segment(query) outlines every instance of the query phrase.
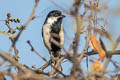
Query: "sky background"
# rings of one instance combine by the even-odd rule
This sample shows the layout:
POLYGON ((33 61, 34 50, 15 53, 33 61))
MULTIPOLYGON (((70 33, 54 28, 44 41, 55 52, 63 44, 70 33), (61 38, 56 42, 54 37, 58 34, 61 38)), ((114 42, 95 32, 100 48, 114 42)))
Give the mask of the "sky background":
MULTIPOLYGON (((16 46, 19 51, 19 56, 22 57, 18 60, 23 64, 25 64, 29 66, 30 68, 32 65, 36 65, 37 68, 41 66, 45 63, 41 58, 34 53, 30 51, 30 46, 25 42, 28 40, 30 40, 34 47, 42 56, 46 57, 47 60, 49 60, 49 54, 43 43, 41 32, 41 29, 45 19, 49 11, 56 9, 62 11, 62 13, 66 15, 66 18, 63 19, 63 24, 65 32, 65 48, 67 49, 69 45, 72 41, 74 37, 75 29, 76 28, 70 26, 75 26, 74 23, 74 19, 70 16, 64 13, 60 8, 56 6, 48 0, 40 0, 39 4, 36 11, 35 16, 37 16, 37 18, 31 22, 22 34, 21 38, 18 41, 16 45, 16 46)), ((15 28, 16 26, 24 24, 25 22, 28 18, 31 12, 34 5, 34 0, 0 0, 0 20, 2 20, 6 19, 6 15, 9 11, 11 13, 12 17, 16 17, 21 19, 21 23, 19 24, 11 23, 11 25, 15 28)), ((105 17, 107 18, 109 23, 111 23, 106 27, 110 27, 106 29, 112 34, 114 41, 120 34, 120 15, 113 15, 112 13, 112 9, 120 8, 119 4, 120 0, 116 0, 116 2, 113 0, 110 1, 106 0, 106 2, 104 3, 108 4, 108 11, 104 12, 106 13, 105 17)), ((0 33, 0 50, 7 52, 9 49, 11 45, 11 41, 9 39, 6 35, 1 35, 0 33)), ((72 7, 73 0, 55 0, 56 3, 61 6, 65 9, 69 11, 72 7)), ((67 62, 63 64, 63 69, 65 74, 69 74, 69 70, 71 69, 71 64, 68 63, 70 62, 67 62), (67 69, 64 69, 65 68, 67 69)), ((6 31, 8 30, 3 21, 0 21, 0 30, 6 31)), ((84 38, 81 38, 79 53, 81 51, 84 45, 84 38)), ((105 44, 109 50, 111 49, 110 47, 109 40, 105 39, 103 39, 105 43, 105 44)), ((112 58, 117 61, 118 60, 120 60, 119 58, 120 56, 116 56, 112 58)), ((111 63, 110 66, 110 67, 114 68, 111 63)), ((48 71, 50 69, 48 68, 44 71, 48 71)), ((84 63, 82 67, 86 67, 84 63)), ((116 49, 120 49, 120 45, 119 47, 116 49)), ((85 62, 85 59, 83 59, 83 62, 85 62)), ((1 71, 3 69, 1 68, 0 68, 1 71)), ((118 12, 120 12, 119 9, 118 12)))

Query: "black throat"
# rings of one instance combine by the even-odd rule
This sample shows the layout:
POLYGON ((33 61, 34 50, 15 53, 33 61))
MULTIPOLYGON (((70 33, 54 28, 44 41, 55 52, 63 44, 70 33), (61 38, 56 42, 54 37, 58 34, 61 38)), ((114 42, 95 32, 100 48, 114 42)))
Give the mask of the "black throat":
MULTIPOLYGON (((58 42, 59 43, 60 43, 60 39, 59 32, 60 32, 62 19, 59 19, 58 21, 53 24, 52 25, 51 34, 55 34, 51 37, 58 42)), ((54 52, 54 56, 57 56, 59 54, 55 54, 56 52, 60 50, 60 47, 56 46, 57 45, 53 43, 51 45, 53 53, 54 52)))
POLYGON ((61 26, 62 19, 59 19, 59 20, 52 24, 51 34, 52 33, 54 33, 59 34, 61 26))

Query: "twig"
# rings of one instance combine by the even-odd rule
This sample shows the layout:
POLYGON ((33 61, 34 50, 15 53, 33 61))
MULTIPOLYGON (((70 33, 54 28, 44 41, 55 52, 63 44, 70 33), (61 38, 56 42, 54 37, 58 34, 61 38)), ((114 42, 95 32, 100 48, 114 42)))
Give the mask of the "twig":
POLYGON ((48 62, 47 62, 41 67, 36 70, 39 72, 41 72, 42 71, 51 64, 51 61, 50 61, 48 62))
POLYGON ((11 34, 14 33, 14 29, 10 26, 9 21, 10 16, 11 18, 11 13, 7 13, 7 20, 6 18, 5 23, 9 30, 11 34))
MULTIPOLYGON (((65 57, 60 57, 62 58, 58 60, 55 66, 52 64, 50 65, 54 68, 53 69, 50 73, 50 75, 53 75, 56 70, 58 72, 65 77, 67 75, 65 75, 57 68, 61 65, 61 61, 63 61, 65 57)), ((61 46, 57 41, 52 38, 51 37, 51 42, 52 42, 57 46, 61 48, 62 48, 62 44, 61 46)))
POLYGON ((75 79, 78 80, 81 78, 77 76, 84 76, 83 73, 82 69, 81 68, 80 63, 78 61, 77 56, 78 52, 79 42, 80 37, 81 29, 83 26, 81 26, 80 22, 79 13, 79 9, 81 5, 82 1, 81 3, 81 0, 74 0, 74 4, 73 5, 74 9, 75 10, 71 11, 71 13, 74 17, 76 22, 76 28, 75 39, 74 37, 75 44, 73 46, 73 54, 74 54, 72 59, 73 63, 73 66, 71 71, 71 75, 74 75, 75 79))
POLYGON ((29 40, 27 42, 30 47, 31 47, 31 51, 33 51, 35 53, 46 62, 47 62, 47 59, 41 55, 40 54, 40 53, 36 51, 29 40))
POLYGON ((66 75, 61 72, 58 68, 60 65, 61 67, 61 63, 64 59, 64 57, 60 58, 57 62, 56 65, 51 64, 51 65, 54 69, 50 72, 50 75, 52 75, 56 72, 60 73, 63 77, 66 77, 66 75))
POLYGON ((71 14, 61 6, 54 2, 54 0, 49 0, 49 1, 59 8, 63 10, 66 14, 71 14))
POLYGON ((4 58, 4 59, 8 61, 13 65, 17 67, 21 70, 26 73, 31 72, 31 71, 26 68, 21 64, 14 60, 15 59, 9 58, 11 57, 4 52, 0 51, 0 56, 4 58))
POLYGON ((96 31, 97 27, 97 11, 99 0, 95 0, 97 1, 94 1, 94 8, 95 6, 94 15, 94 33, 96 36, 97 32, 97 29, 96 31))
MULTIPOLYGON (((5 71, 1 73, 3 73, 3 74, 11 76, 13 79, 13 80, 17 80, 17 75, 9 71, 5 71)), ((6 80, 6 79, 5 78, 5 80, 6 80)))
POLYGON ((79 61, 80 63, 85 53, 88 49, 89 45, 89 34, 86 38, 86 42, 85 47, 83 51, 80 56, 79 61))
MULTIPOLYGON (((120 50, 116 50, 114 51, 106 51, 106 53, 110 56, 116 55, 120 55, 120 50)), ((88 51, 90 52, 85 52, 83 56, 84 57, 90 56, 98 54, 97 52, 93 51, 88 51)), ((77 57, 80 57, 81 55, 81 53, 79 53, 78 52, 77 57)), ((68 59, 68 56, 66 55, 62 55, 67 59, 68 59)), ((70 54, 71 57, 73 57, 73 54, 70 54)))
POLYGON ((108 59, 106 60, 104 65, 103 68, 105 71, 106 69, 107 68, 110 61, 111 61, 111 57, 110 56, 106 58, 108 59))
POLYGON ((35 12, 38 4, 39 2, 39 0, 35 0, 35 4, 32 10, 32 12, 28 19, 27 20, 23 25, 22 28, 18 34, 14 39, 12 46, 14 46, 22 33, 29 23, 35 18, 34 15, 35 12))

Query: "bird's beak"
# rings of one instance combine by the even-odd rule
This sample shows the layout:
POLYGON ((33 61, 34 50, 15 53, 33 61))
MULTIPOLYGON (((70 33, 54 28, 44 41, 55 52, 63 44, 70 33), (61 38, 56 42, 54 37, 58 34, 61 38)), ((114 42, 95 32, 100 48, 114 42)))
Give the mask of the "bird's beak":
POLYGON ((62 15, 62 18, 66 17, 64 16, 66 15, 62 15))
POLYGON ((64 18, 65 16, 66 15, 61 15, 60 18, 64 18))

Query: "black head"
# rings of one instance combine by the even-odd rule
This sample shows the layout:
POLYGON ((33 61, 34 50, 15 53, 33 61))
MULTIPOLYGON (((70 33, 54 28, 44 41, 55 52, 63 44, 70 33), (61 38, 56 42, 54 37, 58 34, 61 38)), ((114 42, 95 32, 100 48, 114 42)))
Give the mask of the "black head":
POLYGON ((52 10, 54 11, 49 12, 47 17, 55 17, 64 18, 66 16, 62 15, 62 13, 61 12, 57 10, 52 10))
POLYGON ((48 24, 52 25, 56 23, 57 22, 61 23, 63 18, 66 16, 62 15, 62 13, 61 12, 57 10, 52 10, 54 11, 49 12, 47 16, 44 24, 48 23, 48 24))

